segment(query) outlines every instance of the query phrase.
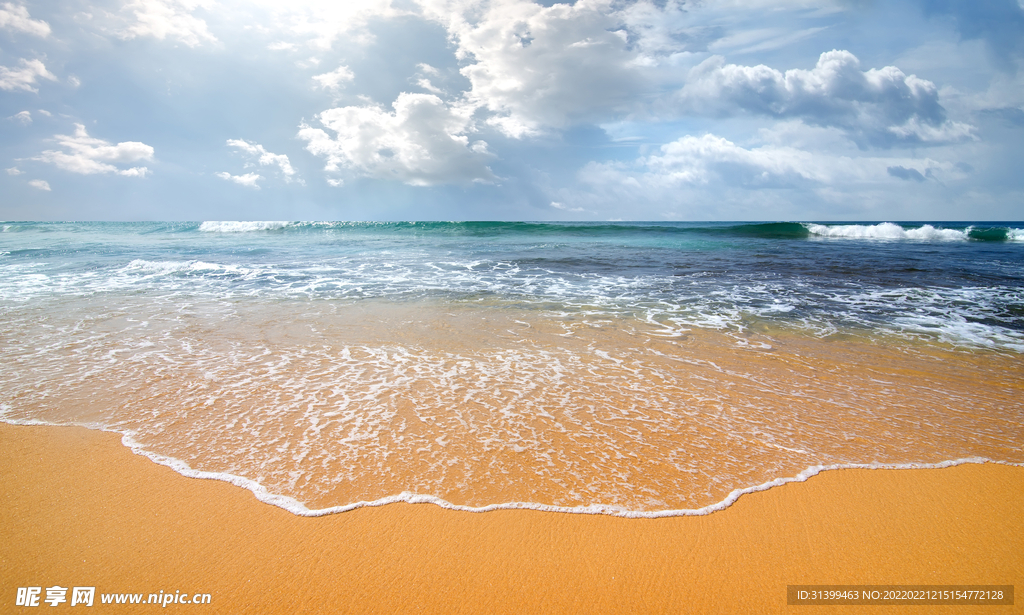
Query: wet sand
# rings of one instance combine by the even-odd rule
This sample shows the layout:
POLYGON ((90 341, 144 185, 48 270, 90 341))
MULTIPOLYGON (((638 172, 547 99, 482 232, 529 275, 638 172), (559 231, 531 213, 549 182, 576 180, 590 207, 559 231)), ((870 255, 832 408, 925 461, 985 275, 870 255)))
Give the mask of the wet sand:
MULTIPOLYGON (((840 470, 741 498, 730 508, 707 516, 660 519, 628 519, 516 510, 475 513, 457 512, 426 504, 396 504, 317 518, 302 518, 256 500, 251 493, 223 482, 185 478, 121 446, 118 435, 79 428, 0 425, 0 612, 13 612, 18 586, 95 586, 98 593, 210 593, 210 605, 168 605, 169 611, 218 613, 821 613, 1024 613, 1024 599, 1012 606, 840 607, 786 606, 787 584, 1011 584, 1024 589, 1024 467, 971 464, 936 470, 840 470)), ((155 605, 101 606, 98 594, 90 612, 151 612, 155 605)), ((40 604, 46 613, 77 607, 40 604)))
POLYGON ((74 315, 58 309, 44 319, 29 309, 0 336, 0 349, 19 348, 0 372, 0 416, 3 420, 108 426, 128 433, 148 451, 181 460, 193 468, 248 477, 315 510, 413 492, 471 508, 512 501, 567 507, 613 504, 634 512, 699 509, 723 501, 732 491, 800 473, 809 466, 882 463, 896 465, 979 457, 1024 464, 1024 378, 1019 354, 889 338, 864 331, 820 338, 806 331, 763 327, 743 333, 695 328, 667 338, 661 326, 639 320, 427 301, 401 303, 275 302, 246 305, 227 323, 215 304, 191 308, 197 316, 183 320, 173 302, 155 317, 145 296, 116 317, 102 318, 105 298, 99 296, 79 305, 74 315), (54 338, 55 329, 77 332, 54 338))

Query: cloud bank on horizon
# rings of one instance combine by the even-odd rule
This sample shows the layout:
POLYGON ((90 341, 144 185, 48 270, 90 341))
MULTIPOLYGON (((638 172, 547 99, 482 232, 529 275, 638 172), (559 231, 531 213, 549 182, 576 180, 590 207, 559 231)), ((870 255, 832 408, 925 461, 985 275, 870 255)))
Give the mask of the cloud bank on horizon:
POLYGON ((1024 213, 1024 0, 909 0, 889 4, 844 0, 581 0, 559 3, 525 0, 366 0, 341 3, 321 0, 13 0, 0 3, 0 156, 5 157, 0 219, 162 219, 1021 220, 1024 213))

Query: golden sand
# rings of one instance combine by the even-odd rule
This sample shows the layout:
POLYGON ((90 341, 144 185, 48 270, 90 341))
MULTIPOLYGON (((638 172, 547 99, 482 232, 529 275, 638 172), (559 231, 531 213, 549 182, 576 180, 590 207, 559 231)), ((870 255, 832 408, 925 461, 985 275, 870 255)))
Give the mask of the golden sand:
MULTIPOLYGON (((707 516, 640 520, 529 511, 457 512, 426 504, 397 504, 317 518, 302 518, 256 500, 249 492, 222 482, 187 479, 122 447, 117 435, 68 427, 0 426, 0 612, 22 612, 14 604, 18 586, 96 586, 98 593, 211 593, 210 605, 168 605, 167 611, 213 613, 708 613, 1024 613, 1020 598, 1016 606, 834 607, 785 605, 787 584, 1011 584, 1024 589, 1024 468, 991 464, 959 466, 940 470, 841 470, 743 497, 728 509, 707 516)), ((154 612, 155 605, 101 606, 99 596, 89 612, 154 612)), ((73 608, 67 603, 55 608, 42 604, 41 613, 73 608)))

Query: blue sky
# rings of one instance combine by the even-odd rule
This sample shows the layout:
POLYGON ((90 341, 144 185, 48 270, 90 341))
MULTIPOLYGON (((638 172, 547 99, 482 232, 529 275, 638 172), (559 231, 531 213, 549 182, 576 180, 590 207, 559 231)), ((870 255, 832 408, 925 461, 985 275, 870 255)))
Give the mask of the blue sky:
POLYGON ((31 2, 0 0, 0 218, 10 220, 422 219, 599 220, 1024 220, 1024 9, 1018 0, 881 2, 866 0, 711 0, 702 2, 579 0, 572 4, 510 0, 377 0, 361 2, 306 0, 59 0, 31 2))

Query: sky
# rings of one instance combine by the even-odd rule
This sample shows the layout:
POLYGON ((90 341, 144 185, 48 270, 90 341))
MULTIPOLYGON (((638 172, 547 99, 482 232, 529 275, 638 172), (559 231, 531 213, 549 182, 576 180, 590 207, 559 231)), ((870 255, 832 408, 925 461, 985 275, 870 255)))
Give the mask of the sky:
POLYGON ((1024 217, 1024 0, 706 0, 579 0, 568 4, 525 0, 46 0, 0 0, 0 220, 580 220, 1015 221, 1024 217))

